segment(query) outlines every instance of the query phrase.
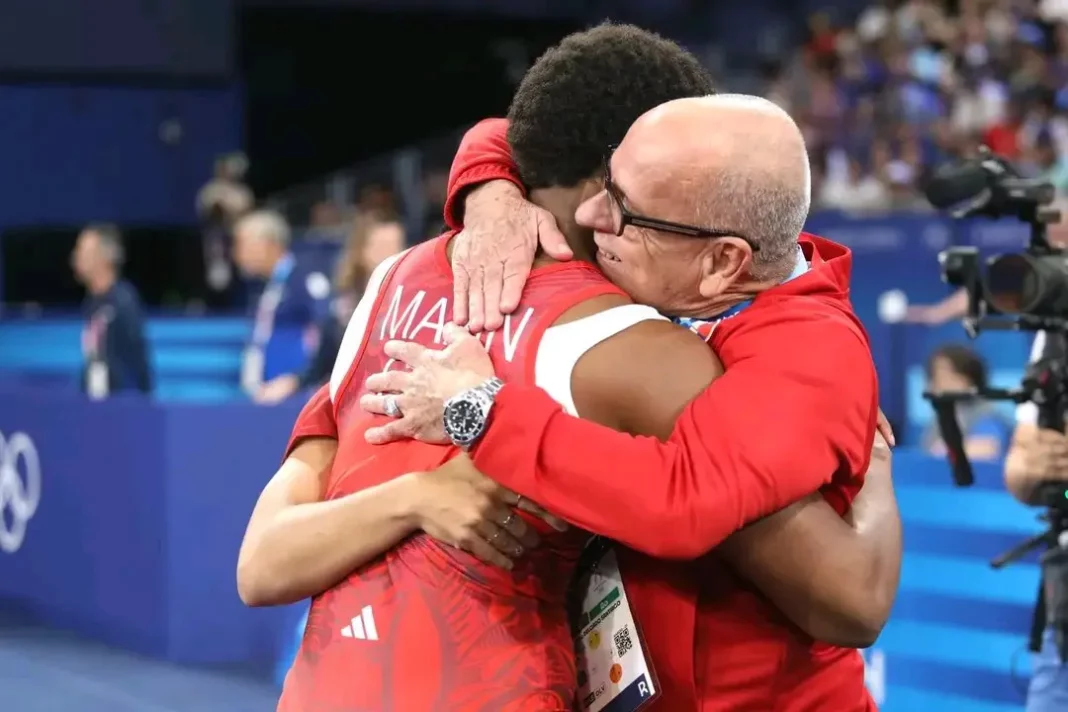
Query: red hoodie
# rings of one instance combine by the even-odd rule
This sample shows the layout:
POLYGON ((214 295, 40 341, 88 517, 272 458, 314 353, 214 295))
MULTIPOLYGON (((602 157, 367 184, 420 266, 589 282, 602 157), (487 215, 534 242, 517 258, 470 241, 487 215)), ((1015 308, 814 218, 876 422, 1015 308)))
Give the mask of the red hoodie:
MULTIPOLYGON (((875 708, 863 685, 863 664, 858 652, 815 644, 709 551, 737 529, 819 490, 843 514, 862 483, 874 436, 877 407, 877 382, 866 335, 847 299, 852 257, 846 247, 805 234, 800 241, 811 268, 806 274, 759 295, 747 309, 719 323, 709 339, 727 371, 685 409, 668 442, 630 436, 565 414, 549 396, 535 387, 508 385, 499 393, 490 428, 473 452, 475 463, 485 473, 571 522, 632 547, 619 555, 625 582, 663 693, 654 707, 659 712, 750 710, 858 712, 875 708)), ((473 128, 462 143, 451 173, 447 220, 457 228, 455 195, 461 188, 498 177, 520 184, 505 139, 506 122, 492 119, 473 128)))

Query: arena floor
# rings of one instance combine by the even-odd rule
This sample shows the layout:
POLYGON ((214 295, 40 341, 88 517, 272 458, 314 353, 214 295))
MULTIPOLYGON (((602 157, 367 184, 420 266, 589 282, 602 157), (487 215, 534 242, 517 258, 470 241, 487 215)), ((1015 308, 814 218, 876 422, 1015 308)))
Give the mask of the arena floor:
POLYGON ((24 624, 0 620, 0 706, 7 712, 273 712, 278 695, 272 684, 243 673, 183 668, 134 656, 75 638, 69 635, 24 624))

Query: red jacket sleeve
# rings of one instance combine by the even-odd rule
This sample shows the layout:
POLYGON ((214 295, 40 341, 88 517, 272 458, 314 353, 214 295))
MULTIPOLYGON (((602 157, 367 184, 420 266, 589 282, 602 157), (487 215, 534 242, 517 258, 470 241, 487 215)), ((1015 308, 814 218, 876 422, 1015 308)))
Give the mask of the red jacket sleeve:
POLYGON ((877 401, 876 377, 867 345, 855 334, 843 329, 784 358, 781 349, 769 348, 731 366, 684 410, 668 442, 628 435, 565 414, 549 395, 533 386, 507 385, 499 394, 488 431, 473 452, 475 465, 489 476, 573 524, 659 558, 696 558, 714 547, 745 524, 776 511, 816 491, 836 477, 863 477, 874 435, 877 401))
POLYGON ((299 414, 292 431, 283 456, 283 461, 288 457, 301 440, 312 437, 338 438, 337 427, 334 415, 333 403, 330 397, 329 383, 317 390, 299 414))
POLYGON ((496 179, 509 180, 525 192, 515 163, 512 159, 507 137, 507 119, 485 119, 467 131, 459 146, 450 170, 446 202, 444 208, 446 225, 453 230, 461 230, 463 226, 463 198, 467 188, 496 179))

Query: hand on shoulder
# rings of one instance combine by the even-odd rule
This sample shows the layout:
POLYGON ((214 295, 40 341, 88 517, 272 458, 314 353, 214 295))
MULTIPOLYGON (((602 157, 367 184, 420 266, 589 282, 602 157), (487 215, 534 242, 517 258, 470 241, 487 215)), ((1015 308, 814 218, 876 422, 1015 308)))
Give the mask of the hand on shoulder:
POLYGON ((454 239, 452 263, 454 278, 453 318, 457 324, 466 325, 473 332, 498 329, 503 323, 503 316, 517 308, 539 244, 554 259, 571 260, 572 254, 551 213, 527 201, 519 189, 507 180, 495 180, 478 187, 466 198, 464 230, 454 239))

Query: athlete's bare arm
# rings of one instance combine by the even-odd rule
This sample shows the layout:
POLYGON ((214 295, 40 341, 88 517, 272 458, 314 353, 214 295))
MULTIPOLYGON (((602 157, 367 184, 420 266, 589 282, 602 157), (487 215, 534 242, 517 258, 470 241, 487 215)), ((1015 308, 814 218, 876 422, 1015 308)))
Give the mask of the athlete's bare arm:
POLYGON ((337 447, 337 439, 309 438, 300 442, 263 490, 249 522, 239 555, 237 578, 239 595, 246 604, 255 606, 291 603, 322 592, 363 564, 396 544, 416 529, 416 522, 401 492, 412 485, 410 480, 403 477, 337 500, 322 501, 323 491, 337 447), (364 536, 353 536, 354 531, 362 531, 364 536))
MULTIPOLYGON (((719 550, 727 561, 751 581, 797 625, 814 638, 833 644, 854 647, 869 644, 886 620, 896 587, 900 561, 900 526, 889 480, 889 459, 875 457, 869 475, 871 482, 857 503, 857 526, 845 521, 818 494, 751 525, 731 537, 719 550)), ((578 362, 572 376, 572 393, 578 410, 584 416, 636 435, 652 435, 666 440, 685 405, 724 372, 721 364, 706 344, 687 331, 665 321, 645 321, 591 348, 578 362)), ((605 297, 571 311, 608 308, 617 297, 605 297)), ((580 318, 569 312, 564 318, 580 318)))
POLYGON ((237 575, 239 595, 248 606, 281 605, 302 600, 327 590, 366 563, 382 555, 419 529, 437 538, 464 547, 483 560, 504 568, 511 568, 516 544, 529 548, 537 545, 537 533, 529 527, 495 538, 493 547, 475 531, 484 521, 499 520, 510 511, 491 494, 497 485, 472 470, 463 455, 432 472, 414 472, 334 500, 323 501, 324 489, 338 444, 335 438, 314 437, 302 439, 264 489, 254 509, 240 550, 237 575))
POLYGON ((836 516, 820 494, 811 496, 732 535, 717 550, 740 573, 766 594, 780 610, 813 638, 845 647, 865 648, 873 644, 888 619, 898 585, 901 560, 902 530, 891 478, 891 450, 878 434, 864 485, 844 522, 836 516))

